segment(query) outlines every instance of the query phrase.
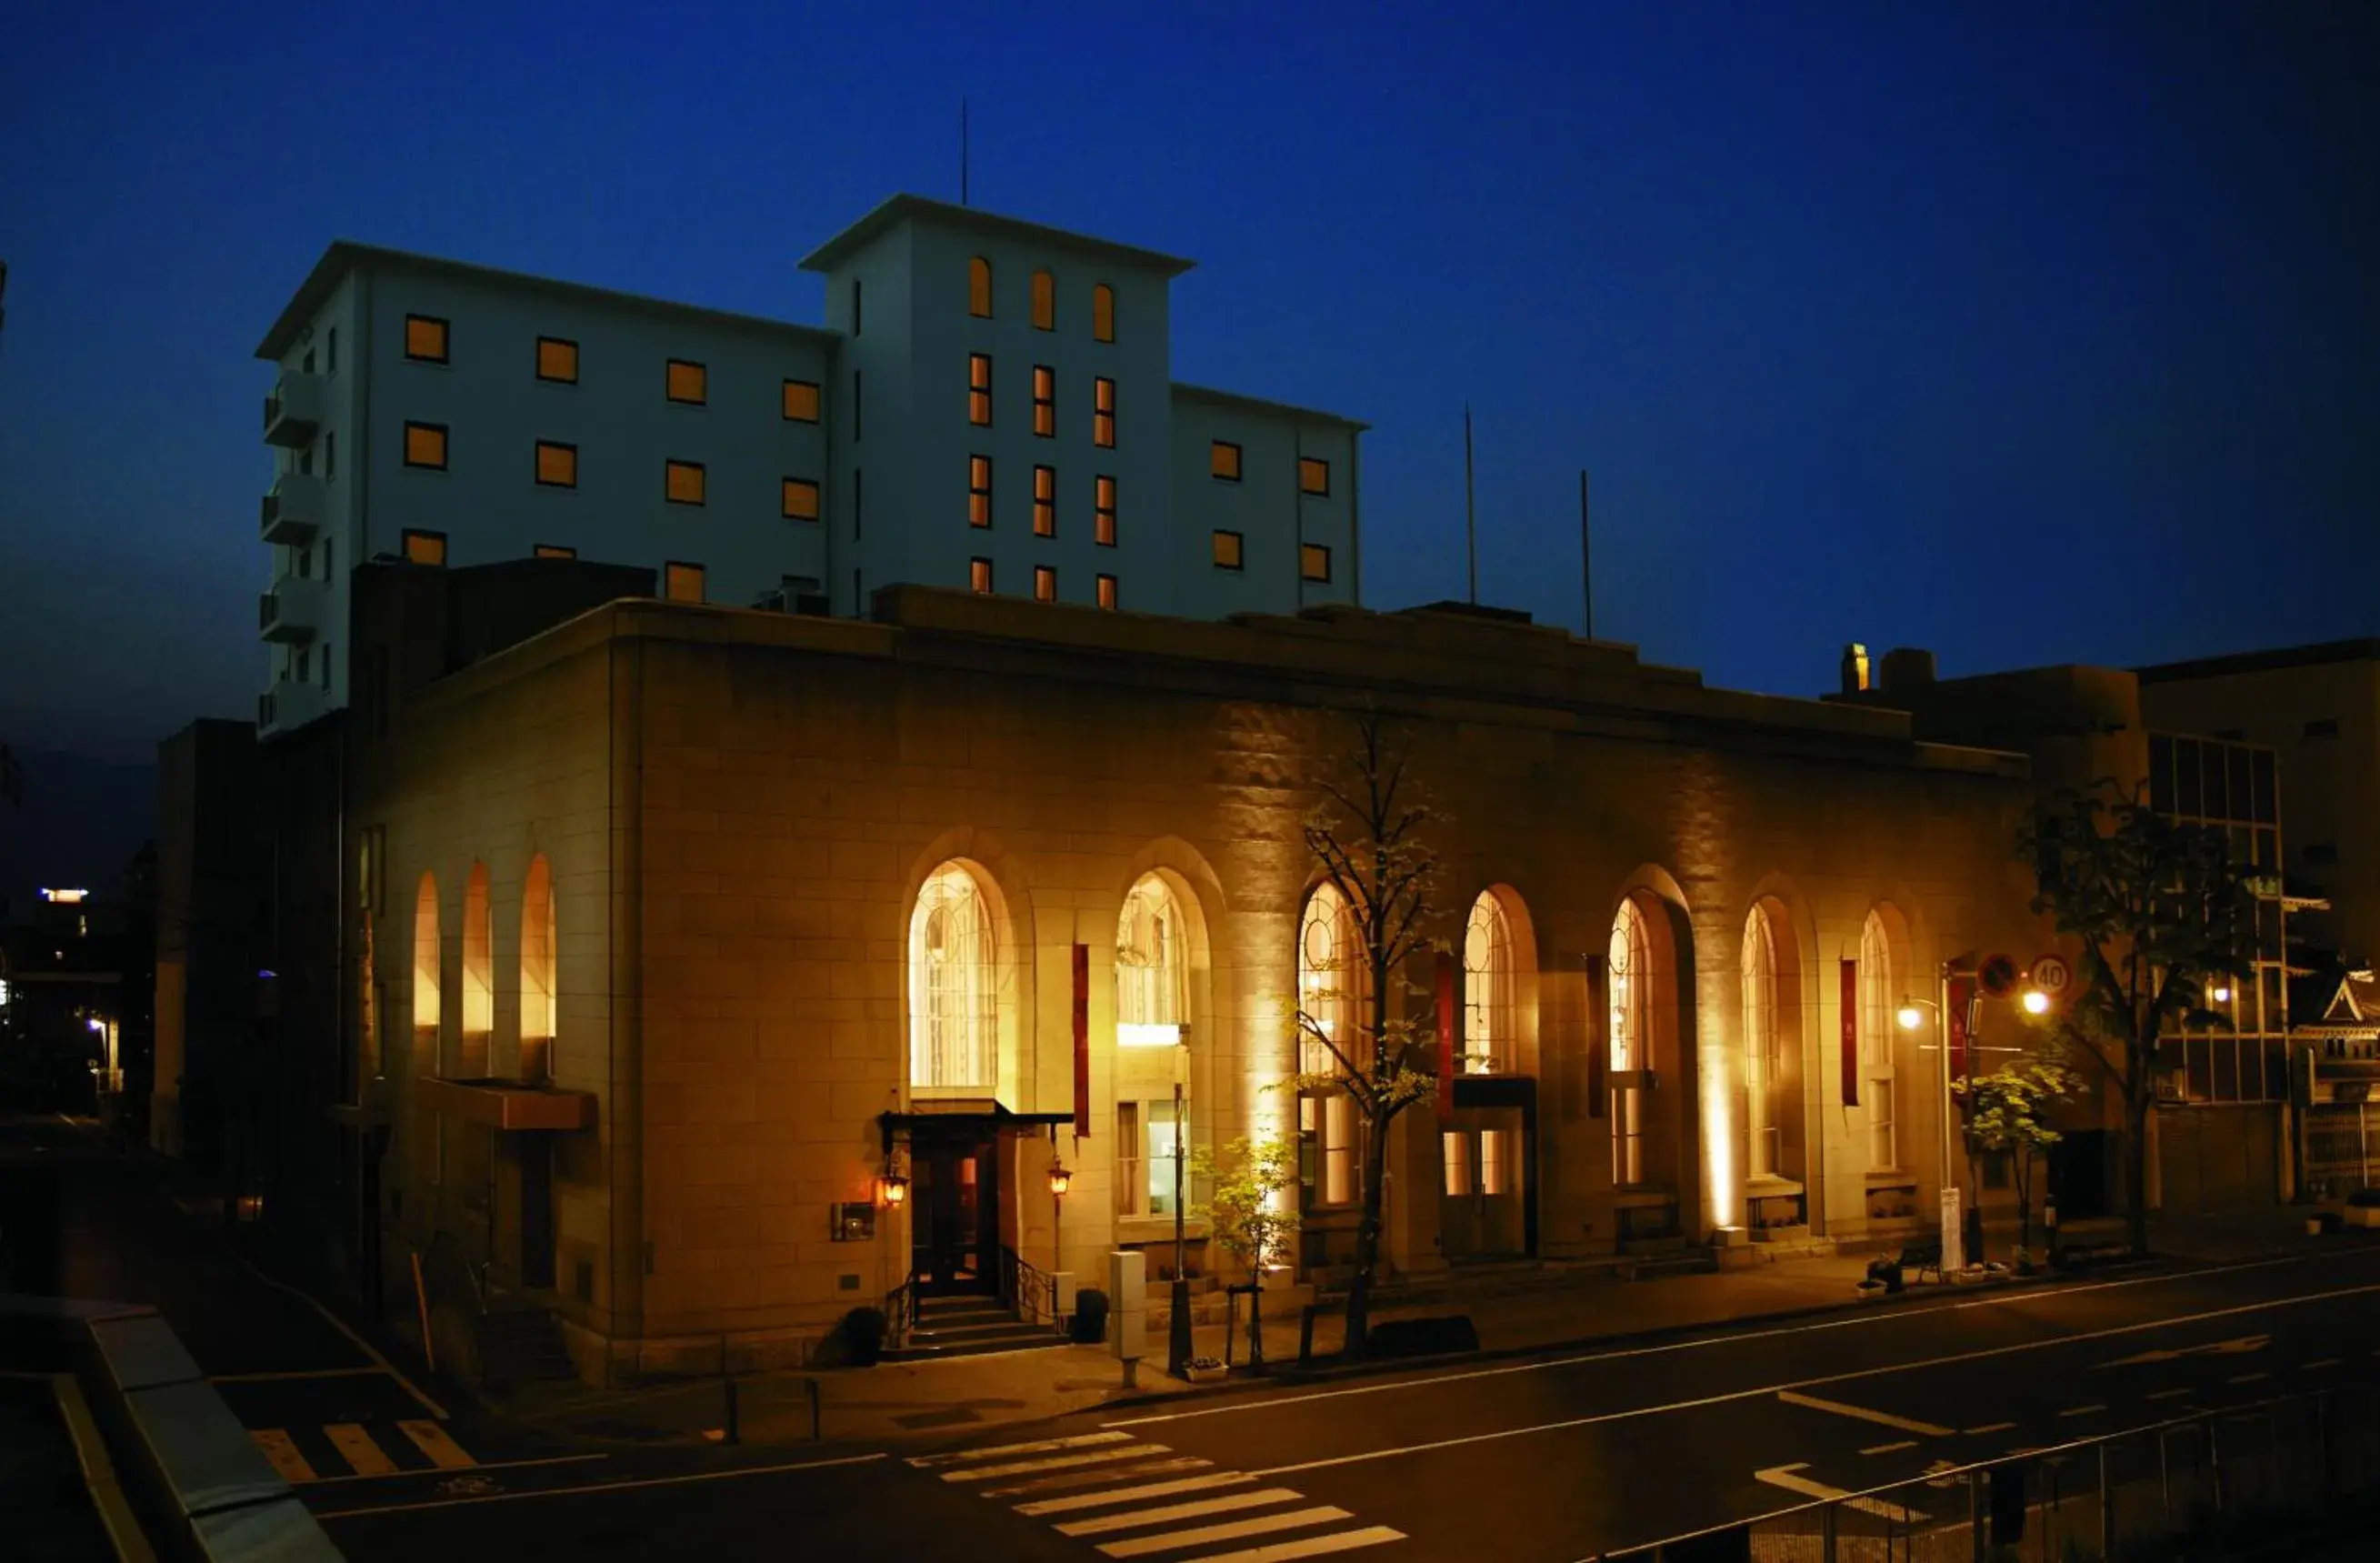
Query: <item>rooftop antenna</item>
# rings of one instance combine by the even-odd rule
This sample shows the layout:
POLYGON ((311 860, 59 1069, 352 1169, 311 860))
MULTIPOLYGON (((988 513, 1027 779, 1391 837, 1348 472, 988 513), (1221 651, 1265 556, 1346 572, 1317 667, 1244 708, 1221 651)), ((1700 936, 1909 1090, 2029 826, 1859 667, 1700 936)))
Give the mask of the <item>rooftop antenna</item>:
POLYGON ((960 203, 964 206, 969 204, 968 187, 968 157, 969 148, 967 100, 963 95, 961 123, 961 160, 960 203))
POLYGON ((1589 515, 1589 482, 1587 470, 1581 469, 1579 488, 1584 610, 1583 639, 1593 640, 1593 604, 1589 515))
POLYGON ((1472 420, 1470 408, 1466 402, 1464 409, 1466 534, 1468 568, 1469 603, 1475 606, 1478 601, 1475 535, 1475 509, 1474 501, 1472 420))

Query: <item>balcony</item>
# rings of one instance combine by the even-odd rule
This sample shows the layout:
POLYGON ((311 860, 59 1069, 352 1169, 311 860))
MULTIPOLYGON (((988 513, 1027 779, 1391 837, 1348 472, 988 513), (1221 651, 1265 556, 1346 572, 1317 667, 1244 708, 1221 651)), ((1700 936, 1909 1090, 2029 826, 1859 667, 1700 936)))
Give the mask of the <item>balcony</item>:
POLYGON ((271 690, 259 697, 258 729, 262 736, 272 736, 295 730, 322 715, 328 706, 328 696, 317 683, 277 680, 271 690))
POLYGON ((301 643, 310 641, 318 635, 323 620, 327 592, 325 583, 310 578, 292 577, 280 580, 272 590, 260 596, 260 634, 265 641, 301 643))
POLYGON ((261 502, 261 538, 266 543, 302 547, 309 544, 326 520, 328 501, 325 484, 320 477, 294 472, 283 474, 261 502))
POLYGON ((285 372, 264 402, 263 436, 267 444, 298 449, 310 443, 323 423, 327 397, 324 376, 302 372, 285 372))

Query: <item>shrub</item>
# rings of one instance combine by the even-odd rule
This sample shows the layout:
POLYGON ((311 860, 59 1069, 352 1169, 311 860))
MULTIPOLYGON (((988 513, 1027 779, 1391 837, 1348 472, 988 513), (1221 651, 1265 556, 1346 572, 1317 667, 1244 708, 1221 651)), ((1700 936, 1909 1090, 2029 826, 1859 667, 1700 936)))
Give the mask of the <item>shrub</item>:
POLYGON ((852 1362, 857 1365, 872 1365, 879 1360, 889 1326, 887 1316, 879 1309, 869 1305, 853 1309, 842 1322, 840 1328, 852 1362))
POLYGON ((1078 1344, 1098 1344, 1104 1340, 1107 1317, 1110 1310, 1110 1300, 1104 1290, 1095 1288, 1082 1288, 1076 1293, 1071 1338, 1078 1344))

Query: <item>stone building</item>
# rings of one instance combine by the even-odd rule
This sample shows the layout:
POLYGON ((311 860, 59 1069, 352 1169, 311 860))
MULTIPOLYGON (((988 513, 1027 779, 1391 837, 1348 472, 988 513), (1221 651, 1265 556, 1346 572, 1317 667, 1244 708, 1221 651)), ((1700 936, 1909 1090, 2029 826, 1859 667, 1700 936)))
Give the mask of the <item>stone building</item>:
MULTIPOLYGON (((355 868, 340 1110, 381 1146, 357 1232, 409 1315, 407 1251, 460 1252, 497 1286, 554 1312, 582 1373, 594 1379, 716 1362, 723 1335, 759 1360, 802 1361, 846 1312, 905 1288, 989 1287, 1025 1272, 1098 1276, 1111 1247, 1152 1245, 1151 1278, 1171 1262, 1172 1156, 1269 1131, 1300 1141, 1303 1280, 1343 1275, 1360 1179, 1343 1097, 1296 1098, 1295 1007, 1327 1013, 1342 923, 1300 835, 1354 709, 1380 711, 1439 809, 1441 938, 1462 970, 1458 1074, 1442 1112, 1425 1101, 1400 1118, 1390 1159, 1387 1264, 1404 1275, 1499 1255, 1575 1259, 1756 1238, 1888 1241, 1932 1229, 1945 1163, 1941 1055, 1892 1020, 1904 999, 1933 1001, 1943 963, 2038 940, 2011 836, 2033 791, 2021 756, 1914 741, 1905 714, 1709 690, 1695 676, 1513 617, 1448 607, 1193 622, 898 587, 861 620, 615 600, 417 687, 402 678, 348 746, 346 837, 355 868), (1180 1067, 1189 1103, 1177 1133, 1171 1087, 1180 1067)), ((1193 1221, 1191 1265, 1204 1277, 1226 1267, 1193 1221)), ((1985 1036, 2017 1022, 1987 1003, 1985 1036)))

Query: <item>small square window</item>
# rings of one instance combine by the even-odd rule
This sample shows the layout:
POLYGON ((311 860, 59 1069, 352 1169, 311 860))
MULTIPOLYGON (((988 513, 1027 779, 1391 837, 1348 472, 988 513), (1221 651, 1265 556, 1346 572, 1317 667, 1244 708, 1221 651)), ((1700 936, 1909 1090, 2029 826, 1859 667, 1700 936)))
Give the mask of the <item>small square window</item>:
POLYGON ((450 324, 445 319, 408 313, 406 317, 404 337, 405 356, 408 360, 443 364, 449 363, 450 324))
POLYGON ((816 481, 786 476, 782 482, 782 514, 786 519, 814 521, 820 519, 820 489, 816 481))
POLYGON ((1033 433, 1038 437, 1054 437, 1056 431, 1054 370, 1048 366, 1035 365, 1032 372, 1033 433))
POLYGON ((1116 523, 1117 497, 1116 480, 1111 475, 1099 475, 1095 481, 1095 514, 1094 541, 1097 545, 1116 546, 1116 523))
POLYGON ((1216 479, 1238 482, 1242 479, 1243 454, 1241 446, 1235 443, 1218 440, 1212 442, 1210 449, 1210 473, 1216 479))
POLYGON ((536 344, 536 378, 542 382, 576 385, 579 379, 579 346, 575 340, 540 336, 536 344))
POLYGON ((534 546, 533 558, 544 560, 570 560, 577 558, 577 552, 576 547, 540 543, 534 546))
POLYGON ((1303 580, 1311 582, 1328 582, 1331 578, 1330 550, 1328 546, 1315 543, 1303 543, 1300 547, 1300 572, 1303 580))
POLYGON ((988 558, 978 556, 970 560, 970 585, 973 592, 978 594, 990 594, 993 590, 992 562, 988 558))
POLYGON ((970 353, 968 359, 968 412, 970 422, 978 426, 990 426, 993 422, 991 395, 992 360, 990 354, 970 353))
POLYGON ((1033 492, 1033 531, 1036 536, 1051 539, 1056 536, 1055 502, 1056 479, 1054 467, 1038 464, 1034 469, 1033 492))
POLYGON ((820 421, 820 387, 817 383, 802 380, 787 379, 783 382, 782 416, 785 421, 817 423, 820 421))
POLYGON ((672 503, 702 507, 706 502, 706 469, 701 463, 670 460, 665 463, 665 498, 672 503))
POLYGON ((672 359, 666 364, 665 389, 668 401, 688 405, 705 405, 707 401, 707 368, 702 363, 672 359))
POLYGON ((1327 496, 1330 493, 1330 466, 1328 460, 1301 457, 1298 463, 1299 492, 1309 495, 1327 496))
POLYGON ((1094 437, 1096 446, 1111 449, 1115 445, 1115 384, 1114 379, 1103 376, 1095 378, 1094 437))
POLYGON ((1037 601, 1047 603, 1055 601, 1057 597, 1057 572, 1053 566, 1037 566, 1034 569, 1034 596, 1037 601))
POLYGON ((1118 608, 1118 583, 1116 575, 1101 573, 1096 576, 1095 582, 1097 605, 1103 610, 1113 611, 1118 608))
POLYGON ((1218 568, 1239 571, 1244 568, 1244 541, 1242 533, 1234 531, 1218 530, 1212 533, 1211 561, 1218 568))
POLYGON ((448 430, 446 425, 407 421, 404 426, 404 462, 408 467, 444 470, 448 464, 448 430))
POLYGON ((577 482, 577 447, 573 445, 540 441, 535 444, 535 480, 539 485, 575 488, 577 482))
POLYGON ((970 456, 968 519, 971 527, 989 528, 992 523, 992 461, 989 456, 978 454, 970 456))
POLYGON ((401 533, 401 549, 403 556, 407 563, 425 566, 441 567, 445 566, 447 556, 447 541, 445 535, 441 532, 407 529, 401 533))
POLYGON ((705 601, 705 571, 702 565, 672 561, 665 565, 664 580, 666 598, 673 602, 699 604, 705 601))

